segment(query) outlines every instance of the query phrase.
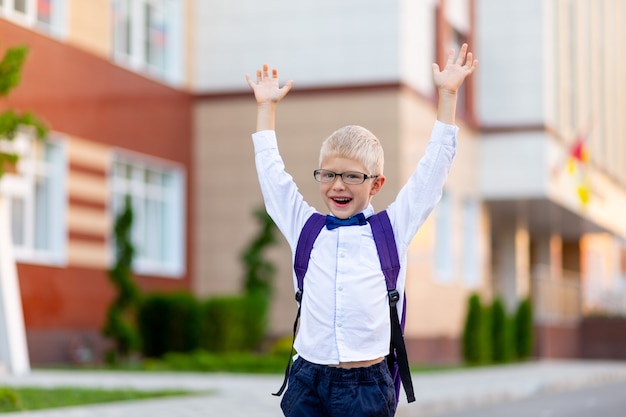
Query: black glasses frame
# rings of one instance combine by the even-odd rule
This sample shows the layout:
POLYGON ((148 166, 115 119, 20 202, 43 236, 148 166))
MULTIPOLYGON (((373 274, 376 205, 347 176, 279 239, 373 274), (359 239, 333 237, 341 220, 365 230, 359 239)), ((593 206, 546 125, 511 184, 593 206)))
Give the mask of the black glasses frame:
POLYGON ((355 171, 346 171, 341 173, 337 173, 329 170, 323 169, 316 169, 313 173, 315 180, 321 183, 330 183, 334 182, 337 176, 339 176, 344 184, 353 185, 358 185, 364 183, 368 179, 373 179, 378 177, 378 175, 369 175, 361 172, 355 171), (358 174, 363 176, 363 180, 359 182, 347 182, 343 176, 347 174, 358 174), (328 181, 323 181, 321 174, 326 173, 333 174, 332 178, 329 178, 328 181))

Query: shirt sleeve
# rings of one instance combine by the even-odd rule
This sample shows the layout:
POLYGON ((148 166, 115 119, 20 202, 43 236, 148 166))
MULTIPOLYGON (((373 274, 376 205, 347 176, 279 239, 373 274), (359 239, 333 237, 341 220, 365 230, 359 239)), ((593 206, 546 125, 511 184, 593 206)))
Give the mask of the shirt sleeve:
POLYGON ((288 242, 293 252, 301 230, 306 220, 315 210, 305 202, 291 175, 286 172, 284 163, 279 153, 275 131, 266 130, 253 133, 252 138, 254 146, 256 167, 261 190, 263 195, 266 210, 288 242))
POLYGON ((402 245, 401 252, 405 251, 419 228, 423 224, 442 196, 443 188, 456 153, 456 138, 458 131, 458 126, 449 125, 436 121, 433 127, 430 138, 423 157, 419 161, 415 170, 407 182, 399 192, 395 201, 387 208, 398 244, 402 245))

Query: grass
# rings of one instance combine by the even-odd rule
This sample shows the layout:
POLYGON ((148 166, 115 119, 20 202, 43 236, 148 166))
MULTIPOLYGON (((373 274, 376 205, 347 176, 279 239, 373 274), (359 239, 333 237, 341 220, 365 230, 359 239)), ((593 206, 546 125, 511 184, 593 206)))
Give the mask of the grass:
POLYGON ((189 395, 190 393, 186 391, 171 390, 161 391, 115 390, 76 388, 34 388, 0 387, 0 413, 53 408, 110 402, 174 396, 189 395))

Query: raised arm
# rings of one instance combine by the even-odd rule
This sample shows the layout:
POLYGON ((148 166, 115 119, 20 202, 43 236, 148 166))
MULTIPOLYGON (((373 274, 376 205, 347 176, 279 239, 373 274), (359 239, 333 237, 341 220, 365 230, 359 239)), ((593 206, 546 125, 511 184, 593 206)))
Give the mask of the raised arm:
POLYGON ((455 120, 457 101, 457 93, 466 78, 476 70, 478 63, 473 57, 472 52, 467 52, 468 48, 468 44, 463 44, 459 53, 455 61, 455 50, 450 50, 445 67, 441 72, 439 66, 435 63, 432 64, 433 70, 433 79, 439 95, 437 118, 440 122, 452 125, 455 125, 455 120))
POLYGON ((275 130, 275 115, 277 104, 285 97, 292 87, 293 82, 290 80, 282 87, 279 86, 278 75, 277 69, 272 69, 272 73, 270 77, 268 65, 264 64, 262 69, 257 70, 256 75, 256 82, 252 80, 251 76, 246 73, 246 80, 254 92, 255 98, 257 102, 257 124, 256 131, 269 130, 275 130))

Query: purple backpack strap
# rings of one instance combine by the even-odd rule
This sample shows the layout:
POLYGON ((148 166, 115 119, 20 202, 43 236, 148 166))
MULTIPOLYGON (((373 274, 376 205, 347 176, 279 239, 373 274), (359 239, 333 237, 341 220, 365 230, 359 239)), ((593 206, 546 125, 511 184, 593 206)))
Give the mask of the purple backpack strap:
POLYGON ((411 378, 403 332, 406 314, 406 294, 404 300, 402 320, 398 318, 397 306, 400 296, 396 288, 400 267, 399 257, 391 223, 386 211, 382 211, 367 219, 370 223, 380 262, 382 271, 385 277, 389 300, 391 328, 391 341, 390 352, 387 358, 388 366, 394 379, 396 390, 396 398, 399 399, 400 383, 404 386, 407 399, 409 403, 415 401, 414 391, 411 378))
POLYGON ((399 257, 391 224, 388 215, 386 211, 381 211, 368 219, 371 226, 373 235, 376 245, 383 274, 384 274, 388 291, 395 290, 399 273, 400 267, 399 257))
POLYGON ((307 220, 302 230, 297 244, 294 261, 294 270, 297 278, 298 290, 301 293, 303 289, 303 285, 304 277, 307 271, 311 253, 314 243, 325 224, 326 216, 319 213, 313 213, 307 220))

